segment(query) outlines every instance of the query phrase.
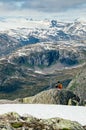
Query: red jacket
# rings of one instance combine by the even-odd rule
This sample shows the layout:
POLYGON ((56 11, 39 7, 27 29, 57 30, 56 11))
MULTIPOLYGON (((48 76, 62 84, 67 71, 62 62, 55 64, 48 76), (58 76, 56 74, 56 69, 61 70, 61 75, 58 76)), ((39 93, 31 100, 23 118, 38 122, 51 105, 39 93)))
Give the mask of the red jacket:
POLYGON ((60 82, 56 87, 56 88, 61 89, 62 89, 62 84, 60 82))

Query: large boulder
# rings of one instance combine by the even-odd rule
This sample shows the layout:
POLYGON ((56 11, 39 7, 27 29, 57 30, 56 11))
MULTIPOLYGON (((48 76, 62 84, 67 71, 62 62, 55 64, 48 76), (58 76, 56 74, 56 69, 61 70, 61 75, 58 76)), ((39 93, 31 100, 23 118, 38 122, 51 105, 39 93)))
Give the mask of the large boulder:
POLYGON ((84 128, 77 122, 63 119, 59 118, 43 119, 38 119, 31 116, 21 116, 16 113, 10 112, 12 113, 10 113, 3 115, 0 116, 1 121, 0 122, 0 130, 27 130, 25 129, 30 130, 84 130, 84 128))
MULTIPOLYGON (((75 100, 77 103, 74 105, 76 105, 77 105, 77 104, 79 101, 80 100, 79 97, 74 94, 72 93, 74 92, 69 91, 62 89, 64 90, 55 89, 51 89, 46 91, 40 92, 40 93, 36 95, 31 97, 27 97, 25 98, 19 99, 19 102, 24 103, 34 103, 49 104, 59 104, 68 105, 70 99, 75 100)), ((75 104, 69 104, 72 105, 73 105, 75 104)))

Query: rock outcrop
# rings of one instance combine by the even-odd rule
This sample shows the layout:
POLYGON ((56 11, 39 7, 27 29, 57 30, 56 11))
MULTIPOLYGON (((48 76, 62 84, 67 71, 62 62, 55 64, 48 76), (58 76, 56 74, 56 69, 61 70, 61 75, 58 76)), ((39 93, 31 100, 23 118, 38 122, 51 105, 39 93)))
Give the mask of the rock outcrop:
POLYGON ((27 103, 32 104, 55 104, 70 105, 76 105, 74 106, 79 105, 79 101, 80 101, 79 97, 76 95, 71 91, 65 90, 66 89, 61 90, 55 89, 48 89, 50 90, 43 91, 39 93, 34 96, 27 97, 23 98, 19 98, 14 100, 0 100, 0 104, 8 104, 6 103, 10 104, 8 103, 12 104, 16 103, 15 104, 21 103, 26 104, 24 103, 29 104, 27 103))
POLYGON ((86 125, 82 127, 85 129, 83 130, 86 130, 86 125))
POLYGON ((56 104, 71 105, 78 105, 80 99, 79 98, 79 97, 74 94, 72 93, 74 92, 69 91, 62 89, 64 90, 53 89, 49 89, 51 90, 44 91, 36 95, 31 97, 27 97, 25 98, 19 99, 19 102, 24 103, 34 103, 49 104, 56 104), (73 103, 72 102, 72 101, 76 103, 75 104, 73 103), (71 99, 71 104, 70 102, 71 99))
POLYGON ((81 67, 81 69, 74 79, 71 81, 68 87, 69 88, 67 89, 72 91, 80 97, 81 101, 81 105, 86 105, 86 63, 83 67, 82 69, 81 67))
POLYGON ((16 113, 12 112, 13 113, 10 113, 3 115, 0 116, 0 130, 84 130, 84 128, 77 122, 72 121, 59 118, 43 119, 38 119, 28 115, 26 116, 21 116, 16 113))

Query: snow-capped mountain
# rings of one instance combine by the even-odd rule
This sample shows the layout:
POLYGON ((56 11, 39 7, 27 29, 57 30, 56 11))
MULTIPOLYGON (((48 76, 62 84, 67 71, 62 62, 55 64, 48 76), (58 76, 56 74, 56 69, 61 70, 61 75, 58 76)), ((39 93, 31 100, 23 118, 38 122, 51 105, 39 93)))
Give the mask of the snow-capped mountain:
POLYGON ((66 31, 64 32, 68 32, 67 33, 79 36, 81 36, 83 39, 86 35, 86 23, 85 22, 75 21, 73 22, 75 23, 67 24, 67 25, 64 30, 66 31))
POLYGON ((25 18, 9 18, 5 19, 1 19, 0 22, 0 55, 4 55, 9 53, 17 49, 22 46, 24 46, 28 44, 32 44, 39 43, 48 42, 57 43, 59 41, 68 41, 70 45, 70 41, 82 41, 86 40, 86 21, 82 22, 84 21, 75 20, 75 21, 70 23, 62 22, 55 20, 44 20, 39 21, 35 20, 29 20, 25 18))
MULTIPOLYGON (((84 39, 85 39, 86 33, 86 23, 84 23, 76 21, 72 23, 65 23, 59 22, 55 20, 50 20, 52 21, 27 21, 26 20, 25 25, 24 27, 21 23, 19 27, 15 29, 14 27, 12 30, 12 28, 9 30, 5 30, 5 34, 6 33, 11 36, 16 38, 17 39, 24 41, 33 42, 29 39, 32 37, 39 39, 40 42, 51 41, 66 40, 79 40, 83 38, 84 39)), ((35 40, 33 39, 31 39, 31 40, 35 40)))
POLYGON ((45 37, 46 34, 48 36, 53 34, 53 36, 57 36, 55 35, 59 34, 59 30, 60 32, 62 31, 66 34, 68 34, 72 32, 71 36, 72 35, 74 34, 75 36, 75 31, 77 36, 77 31, 81 31, 80 30, 84 32, 85 30, 86 32, 86 22, 75 21, 71 23, 67 23, 61 22, 54 20, 49 21, 49 20, 40 21, 36 21, 25 19, 7 19, 4 21, 0 21, 0 30, 3 32, 1 33, 5 32, 12 36, 17 37, 15 36, 19 36, 19 37, 23 35, 24 38, 24 35, 26 39, 26 36, 30 35, 34 34, 32 35, 38 36, 38 34, 41 34, 39 37, 40 38, 41 35, 43 36, 45 37))

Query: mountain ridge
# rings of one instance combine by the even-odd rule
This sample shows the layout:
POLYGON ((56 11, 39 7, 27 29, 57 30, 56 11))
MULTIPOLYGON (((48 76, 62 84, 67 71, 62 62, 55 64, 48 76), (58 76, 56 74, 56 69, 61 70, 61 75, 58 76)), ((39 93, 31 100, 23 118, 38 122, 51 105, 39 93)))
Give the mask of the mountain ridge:
MULTIPOLYGON (((5 51, 6 51, 6 48, 8 52, 8 49, 9 49, 9 53, 12 50, 20 48, 21 46, 25 46, 25 45, 38 43, 47 42, 54 42, 54 43, 58 41, 64 41, 68 42, 72 41, 75 42, 82 41, 86 41, 86 37, 85 39, 86 33, 86 24, 84 24, 81 22, 76 21, 71 23, 58 22, 57 20, 45 21, 28 21, 26 20, 24 21, 21 20, 19 25, 17 26, 21 26, 16 28, 12 28, 15 23, 16 25, 18 21, 16 22, 14 21, 16 20, 12 21, 11 21, 13 25, 7 30, 0 31, 0 36, 2 37, 1 42, 2 44, 6 37, 6 39, 8 39, 6 44, 7 46, 7 48, 5 46, 5 51), (23 24, 26 23, 27 23, 24 28, 22 24, 21 24, 23 21, 23 24), (12 43, 13 48, 9 48, 8 47, 8 46, 10 47, 11 45, 12 43), (30 24, 32 24, 30 27, 29 23, 30 24), (37 24, 38 27, 36 27, 37 24), (31 27, 32 26, 33 27, 32 28, 31 27), (35 25, 33 26, 32 25, 35 25)), ((4 47, 0 46, 1 50, 3 50, 3 48, 4 47)), ((3 56, 5 52, 3 53, 2 52, 3 56)), ((5 25, 6 27, 6 23, 5 21, 5 25)), ((8 21, 7 24, 8 26, 8 21)))

